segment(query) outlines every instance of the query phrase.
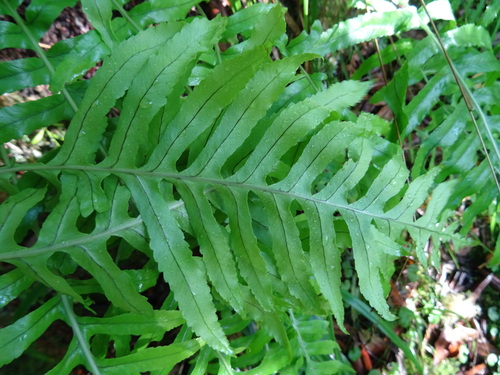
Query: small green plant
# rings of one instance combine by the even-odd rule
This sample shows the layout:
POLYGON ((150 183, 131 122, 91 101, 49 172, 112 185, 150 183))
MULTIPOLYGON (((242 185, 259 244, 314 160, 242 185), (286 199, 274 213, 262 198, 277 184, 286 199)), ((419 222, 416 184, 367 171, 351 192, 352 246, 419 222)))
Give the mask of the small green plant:
MULTIPOLYGON (((61 321, 73 331, 65 355, 47 374, 67 374, 80 364, 94 374, 141 373, 168 374, 176 364, 191 357, 191 374, 231 374, 233 369, 255 374, 333 374, 353 371, 335 341, 329 316, 344 330, 344 300, 373 318, 401 349, 405 346, 379 316, 341 290, 343 252, 352 251, 361 294, 386 321, 395 318, 386 301, 395 258, 409 253, 408 236, 421 262, 427 263, 426 249, 433 243, 432 261, 436 264, 439 243, 461 241, 451 209, 475 188, 485 191, 465 213, 472 215, 488 206, 498 194, 487 163, 477 156, 462 161, 449 142, 463 141, 467 157, 482 152, 464 115, 466 108, 444 58, 431 38, 415 42, 405 64, 380 96, 386 99, 396 115, 404 139, 416 133, 426 138, 409 171, 393 128, 376 116, 349 111, 370 91, 371 81, 351 80, 324 86, 321 74, 306 74, 301 64, 356 44, 428 25, 427 17, 412 6, 366 14, 343 22, 323 32, 319 23, 290 42, 285 35, 284 7, 258 3, 226 18, 185 17, 199 1, 148 1, 124 11, 123 1, 82 1, 83 10, 95 29, 74 39, 59 42, 45 52, 37 42, 64 6, 72 6, 76 1, 31 1, 23 18, 17 10, 20 1, 0 0, 0 13, 11 18, 0 22, 2 47, 33 48, 38 57, 1 63, 0 87, 4 93, 39 84, 50 84, 53 96, 0 109, 0 138, 4 143, 60 121, 70 121, 63 145, 33 164, 13 164, 6 156, 0 174, 0 187, 9 197, 0 207, 1 307, 11 308, 13 301, 26 301, 27 306, 0 331, 0 366, 18 359, 53 323, 61 321), (423 79, 430 80, 423 92, 406 104, 406 88, 423 79), (440 146, 444 151, 444 166, 427 159, 440 146), (167 291, 161 299, 146 294, 160 284, 167 291), (79 79, 102 59, 102 65, 90 80, 79 79), (429 115, 433 126, 421 130, 417 127, 429 115), (432 110, 441 96, 450 101, 432 110), (38 291, 35 299, 26 298, 33 288, 38 291), (219 42, 230 46, 222 53, 219 42)), ((481 98, 477 109, 489 124, 496 123, 495 80, 499 63, 492 60, 491 41, 480 27, 450 28, 443 37, 471 89, 481 98), (480 60, 482 71, 471 62, 480 60)), ((387 62, 397 57, 386 50, 387 62)), ((443 17, 431 6, 433 18, 443 17)), ((359 69, 369 72, 369 61, 359 69)), ((492 136, 499 135, 490 124, 492 136)))

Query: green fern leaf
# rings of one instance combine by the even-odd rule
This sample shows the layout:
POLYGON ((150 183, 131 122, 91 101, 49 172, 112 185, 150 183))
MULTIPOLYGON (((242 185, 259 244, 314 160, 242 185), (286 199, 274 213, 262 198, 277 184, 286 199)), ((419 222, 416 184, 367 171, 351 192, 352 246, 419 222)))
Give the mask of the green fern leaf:
POLYGON ((202 345, 202 341, 199 339, 195 340, 191 340, 180 343, 175 343, 165 347, 151 348, 146 349, 140 353, 135 353, 124 357, 107 359, 99 361, 99 367, 102 374, 122 374, 126 371, 143 372, 147 370, 160 370, 165 368, 167 363, 176 363, 188 358, 198 351, 202 345))
MULTIPOLYGON (((74 6, 77 1, 71 0, 65 0, 54 2, 46 0, 33 1, 27 8, 25 16, 26 22, 21 25, 10 24, 8 28, 10 32, 3 34, 9 47, 20 48, 33 48, 33 45, 23 43, 29 40, 30 44, 34 41, 19 36, 27 31, 22 29, 26 27, 34 40, 39 40, 49 28, 54 20, 61 12, 66 7, 74 6), (19 37, 12 40, 10 33, 19 37)), ((3 0, 0 4, 0 13, 9 15, 17 19, 16 9, 21 2, 14 0, 3 0)))
POLYGON ((149 57, 152 55, 180 29, 181 24, 163 24, 156 28, 151 28, 121 43, 115 54, 110 57, 109 63, 105 63, 91 83, 77 113, 71 123, 72 131, 67 133, 64 146, 61 151, 53 161, 53 163, 68 162, 86 162, 97 149, 98 145, 96 141, 96 135, 102 134, 106 125, 106 115, 117 98, 121 97, 126 89, 128 89, 133 79, 149 57), (79 150, 79 146, 86 150, 85 155, 73 155, 74 151, 79 150))
POLYGON ((90 0, 82 0, 82 7, 88 19, 94 27, 100 34, 103 40, 108 47, 112 48, 117 37, 108 31, 112 30, 111 23, 112 11, 111 2, 101 2, 90 0))
POLYGON ((161 195, 155 180, 150 181, 140 177, 124 176, 124 179, 131 190, 148 230, 154 255, 160 269, 164 274, 166 280, 174 290, 175 296, 185 317, 196 333, 206 340, 209 345, 219 350, 230 353, 229 345, 217 320, 214 307, 206 281, 204 271, 191 255, 188 245, 184 240, 182 231, 178 227, 168 208, 168 204, 161 195))
MULTIPOLYGON (((394 267, 392 262, 401 252, 401 236, 406 230, 415 241, 419 257, 425 262, 424 243, 452 238, 457 226, 447 225, 449 205, 467 192, 451 181, 437 185, 422 217, 415 221, 414 213, 428 197, 432 186, 466 164, 455 153, 442 168, 423 167, 436 144, 446 147, 445 137, 452 129, 446 124, 431 134, 417 158, 421 168, 408 186, 408 172, 399 146, 377 135, 389 132, 366 114, 357 121, 346 109, 363 99, 371 83, 347 81, 313 93, 314 85, 321 88, 323 75, 306 76, 296 73, 303 62, 359 42, 413 28, 421 20, 414 8, 364 15, 340 24, 337 30, 322 31, 318 25, 280 51, 291 57, 269 59, 272 46, 284 42, 283 8, 272 5, 255 5, 232 17, 161 23, 183 17, 196 1, 148 1, 128 11, 122 9, 123 0, 104 5, 89 0, 84 2, 99 34, 57 46, 66 54, 62 62, 47 53, 47 60, 6 64, 13 72, 15 67, 29 68, 19 86, 43 82, 67 90, 35 105, 16 106, 0 112, 8 121, 6 134, 18 136, 35 129, 35 125, 72 117, 63 145, 49 162, 4 169, 6 175, 19 170, 29 171, 17 187, 3 182, 13 194, 0 208, 0 240, 7 245, 0 252, 0 260, 13 264, 18 269, 0 277, 0 290, 5 290, 9 301, 36 279, 59 294, 46 309, 52 311, 39 327, 21 320, 1 330, 0 334, 12 339, 15 330, 33 331, 31 342, 56 319, 62 319, 75 333, 65 357, 50 373, 67 373, 80 364, 97 374, 152 371, 162 375, 207 344, 196 361, 196 373, 211 372, 212 361, 219 359, 219 373, 229 372, 232 364, 252 368, 251 373, 294 372, 306 367, 308 372, 327 373, 346 370, 343 363, 326 358, 336 349, 335 343, 323 337, 326 321, 300 322, 292 315, 294 306, 316 315, 333 314, 342 330, 344 314, 341 290, 341 254, 351 247, 362 294, 384 319, 394 319, 385 299, 394 267), (95 293, 104 295, 110 303, 104 317, 81 317, 73 311, 70 297, 81 304, 95 293), (161 272, 171 293, 160 310, 154 310, 141 292, 155 284, 161 272), (105 60, 88 85, 65 85, 103 55, 105 60), (38 211, 49 212, 30 247, 20 246, 23 235, 35 224, 38 211), (164 333, 185 322, 176 340, 168 346, 151 349, 149 341, 162 340, 164 333), (148 261, 142 269, 125 271, 123 264, 136 249, 148 261), (62 76, 53 75, 94 47, 97 52, 62 76), (212 51, 219 41, 237 44, 218 54, 212 51), (87 281, 70 277, 77 269, 92 275, 87 281), (251 334, 236 338, 230 336, 245 329, 251 334), (81 102, 69 92, 86 92, 81 102), (35 118, 23 125, 16 115, 35 118), (111 344, 116 358, 105 358, 111 344), (111 21, 113 8, 123 15, 111 21), (236 35, 245 41, 234 43, 236 35)), ((412 59, 391 86, 399 94, 387 101, 397 107, 407 134, 415 130, 437 98, 448 93, 450 75, 436 51, 430 51, 417 73, 412 59), (404 102, 406 87, 425 75, 433 75, 425 89, 406 106, 404 102)), ((489 52, 466 54, 457 66, 465 71, 472 62, 485 62, 485 71, 494 75, 499 68, 489 52)), ((482 102, 495 106, 493 85, 481 93, 482 102)), ((463 146, 465 151, 478 150, 472 138, 463 146)), ((9 90, 15 85, 7 75, 1 80, 9 90)), ((468 178, 483 176, 485 164, 468 178)), ((11 360, 25 350, 25 346, 4 360, 11 360)), ((21 44, 21 38, 12 35, 10 42, 21 44)), ((30 35, 19 21, 17 30, 30 35)))
POLYGON ((315 21, 311 28, 309 35, 304 32, 297 38, 290 42, 287 48, 290 54, 294 54, 306 52, 317 53, 323 55, 360 43, 384 36, 393 35, 403 31, 418 27, 420 24, 420 19, 414 7, 410 6, 405 8, 392 11, 369 13, 341 22, 333 27, 323 32, 321 25, 319 21, 315 21), (356 30, 355 34, 351 30, 356 30))
POLYGON ((207 200, 202 198, 204 194, 203 187, 188 183, 179 183, 176 185, 184 200, 191 224, 198 240, 208 276, 220 295, 227 301, 240 313, 244 315, 245 313, 243 298, 241 291, 243 287, 239 282, 235 263, 231 255, 231 251, 225 239, 223 231, 213 216, 212 208, 207 200))
POLYGON ((0 329, 0 366, 7 364, 22 354, 29 346, 32 343, 45 332, 48 327, 56 320, 62 318, 62 313, 59 307, 59 298, 55 297, 47 302, 37 309, 21 318, 11 325, 4 328, 0 329))
POLYGON ((50 80, 50 89, 53 93, 61 91, 66 83, 69 83, 82 76, 98 62, 110 54, 110 50, 103 42, 100 36, 95 30, 91 31, 71 39, 64 40, 57 43, 48 51, 49 60, 53 54, 62 60, 54 64, 55 70, 50 80), (64 59, 60 58, 63 53, 64 59))
POLYGON ((0 64, 0 93, 12 92, 27 87, 32 87, 49 82, 51 74, 40 58, 25 58, 17 60, 2 62, 0 64))
POLYGON ((117 129, 110 146, 108 158, 104 161, 103 166, 111 165, 122 166, 131 166, 135 164, 134 157, 137 151, 148 139, 140 135, 145 133, 142 128, 142 124, 150 122, 159 109, 165 105, 177 79, 183 76, 183 70, 190 71, 200 55, 211 47, 222 31, 223 19, 219 18, 209 23, 205 20, 196 20, 186 26, 161 47, 157 54, 150 57, 146 65, 132 83, 128 94, 124 100, 124 109, 121 114, 117 129))
POLYGON ((222 36, 223 38, 227 38, 235 36, 238 34, 248 37, 252 34, 253 30, 257 29, 258 23, 262 16, 270 12, 272 8, 277 8, 271 4, 261 3, 257 3, 249 7, 244 8, 228 18, 228 24, 222 36))
MULTIPOLYGON (((237 44, 229 49, 225 54, 230 56, 233 53, 240 53, 244 51, 252 49, 258 46, 263 46, 270 50, 278 38, 282 36, 285 32, 286 26, 285 21, 283 16, 284 12, 284 8, 275 6, 269 7, 262 7, 256 7, 258 11, 259 16, 256 23, 252 25, 253 29, 248 39, 241 43, 237 44)), ((242 26, 248 24, 244 21, 235 27, 235 22, 232 22, 233 30, 238 29, 242 26)))
MULTIPOLYGON (((154 1, 148 1, 138 5, 133 8, 128 13, 131 18, 143 26, 149 25, 155 23, 160 23, 180 20, 185 18, 187 14, 193 7, 199 3, 199 0, 184 0, 180 2, 176 0, 156 0, 154 1)), ((121 4, 126 1, 120 0, 121 4)))
POLYGON ((0 307, 3 307, 16 298, 33 283, 33 280, 26 276, 20 269, 16 269, 0 276, 0 307))
MULTIPOLYGON (((72 106, 68 104, 66 98, 61 94, 57 94, 31 102, 20 103, 12 106, 0 108, 0 141, 7 142, 12 139, 18 139, 24 135, 29 134, 42 126, 48 126, 63 120, 67 120, 71 119, 74 113, 72 106)), ((76 95, 72 93, 72 97, 77 98, 76 102, 79 102, 77 95, 81 94, 82 84, 77 87, 72 87, 81 92, 76 95)))
MULTIPOLYGON (((429 164, 431 169, 434 164, 435 147, 442 147, 442 169, 437 177, 437 181, 442 181, 449 176, 460 173, 467 184, 450 185, 456 192, 451 194, 447 190, 445 196, 449 198, 448 208, 455 207, 466 196, 478 191, 482 192, 469 212, 465 211, 462 233, 466 233, 472 222, 472 218, 487 206, 498 193, 497 188, 488 181, 492 179, 490 165, 490 178, 485 175, 485 161, 481 162, 479 150, 483 148, 482 152, 488 152, 481 145, 477 132, 470 120, 467 107, 469 102, 474 103, 474 109, 479 115, 479 131, 491 151, 492 166, 500 162, 498 143, 492 132, 495 127, 495 119, 488 117, 483 109, 495 104, 486 98, 491 96, 481 94, 493 90, 492 81, 487 78, 497 74, 500 68, 497 60, 491 52, 491 38, 484 28, 474 25, 467 25, 442 33, 442 41, 460 76, 469 77, 476 74, 475 85, 482 87, 479 91, 469 82, 461 83, 468 92, 466 101, 453 94, 457 84, 445 59, 440 54, 440 47, 431 36, 415 44, 413 49, 407 53, 408 61, 396 74, 391 83, 374 97, 373 101, 385 99, 396 114, 400 128, 405 136, 417 129, 426 116, 432 119, 428 129, 418 131, 424 140, 417 154, 412 172, 413 179, 426 172, 424 165, 429 164), (404 107, 404 100, 406 87, 423 79, 427 80, 426 86, 404 107), (435 105, 444 101, 451 105, 441 106, 437 111, 431 110, 435 105)), ((424 261, 423 252, 419 256, 424 261)), ((394 133, 391 139, 396 139, 394 133)), ((435 212, 444 207, 440 206, 435 212)))
POLYGON ((285 85, 293 79, 298 65, 314 55, 300 55, 293 58, 277 61, 264 65, 262 69, 256 73, 252 79, 229 107, 222 121, 215 130, 212 136, 191 166, 185 172, 196 175, 208 172, 208 176, 212 176, 221 170, 228 154, 241 145, 243 140, 248 136, 251 130, 256 124, 255 119, 262 117, 283 89, 285 85))
MULTIPOLYGON (((171 170, 175 168, 175 164, 185 150, 185 143, 194 141, 198 137, 204 140, 200 134, 206 133, 224 108, 231 103, 234 97, 246 84, 266 57, 266 50, 258 48, 226 61, 214 68, 212 74, 202 81, 193 93, 187 97, 176 116, 165 130, 156 148, 153 152, 145 169, 164 169, 171 170)), ((199 151, 196 146, 192 145, 192 152, 197 155, 199 151)), ((197 141, 201 143, 199 147, 203 147, 204 143, 197 141)))
POLYGON ((338 359, 328 358, 339 348, 337 343, 327 338, 326 332, 328 332, 328 321, 319 319, 308 320, 304 318, 297 316, 290 312, 294 333, 294 337, 293 341, 297 351, 301 353, 302 357, 305 358, 305 364, 298 362, 294 372, 292 372, 294 366, 289 366, 282 371, 283 373, 296 373, 304 366, 307 373, 322 374, 332 374, 343 373, 347 374, 356 372, 352 368, 338 359))

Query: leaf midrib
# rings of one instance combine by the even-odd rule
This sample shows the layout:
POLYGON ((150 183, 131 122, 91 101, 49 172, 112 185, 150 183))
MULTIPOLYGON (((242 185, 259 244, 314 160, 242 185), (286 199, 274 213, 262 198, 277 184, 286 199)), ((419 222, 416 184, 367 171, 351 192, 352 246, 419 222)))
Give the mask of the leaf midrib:
POLYGON ((110 237, 117 233, 121 232, 121 231, 133 228, 143 223, 142 218, 138 217, 125 223, 95 234, 82 235, 82 236, 72 240, 62 241, 61 242, 37 248, 29 248, 25 250, 13 251, 0 254, 0 261, 3 261, 15 259, 20 259, 28 257, 32 257, 44 254, 48 252, 52 252, 76 246, 80 246, 87 243, 91 243, 102 238, 110 237))
MULTIPOLYGON (((396 219, 355 208, 351 206, 342 204, 329 202, 324 200, 318 199, 313 196, 302 195, 288 191, 279 190, 268 186, 253 185, 231 181, 200 176, 195 176, 183 175, 179 173, 171 173, 156 171, 149 171, 137 169, 121 168, 105 168, 97 166, 59 165, 57 166, 33 164, 10 168, 0 169, 0 173, 10 173, 22 171, 42 171, 47 170, 70 171, 90 171, 94 173, 101 173, 118 175, 123 174, 137 176, 147 176, 155 178, 162 178, 174 180, 189 181, 213 185, 225 186, 234 188, 238 188, 250 191, 261 191, 270 193, 274 195, 284 195, 299 200, 312 202, 316 204, 331 206, 337 210, 345 210, 350 211, 356 214, 365 215, 376 219, 405 225, 419 230, 423 230, 442 237, 453 238, 453 235, 431 227, 422 226, 415 223, 396 219)), ((2 260, 4 254, 0 254, 0 260, 2 260)))

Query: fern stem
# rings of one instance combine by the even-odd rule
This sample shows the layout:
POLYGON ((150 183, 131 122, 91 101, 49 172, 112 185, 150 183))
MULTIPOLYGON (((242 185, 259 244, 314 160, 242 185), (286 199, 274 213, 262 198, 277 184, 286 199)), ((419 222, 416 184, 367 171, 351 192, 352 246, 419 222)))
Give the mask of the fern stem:
POLYGON ((311 363, 311 359, 307 351, 305 343, 302 337, 297 323, 298 323, 293 313, 293 309, 289 309, 289 314, 292 321, 292 325, 297 334, 298 341, 301 349, 306 360, 307 367, 309 368, 309 367, 311 363))
MULTIPOLYGON (((399 144, 402 151, 402 157, 404 165, 407 165, 407 163, 404 151, 404 145, 403 140, 401 134, 399 123, 396 116, 394 116, 394 124, 399 144)), ((382 57, 377 38, 374 39, 374 41, 380 66, 383 74, 384 84, 386 87, 388 83, 388 79, 386 71, 384 66, 382 57)), ((407 181, 408 185, 410 185, 410 180, 408 176, 407 181)))
POLYGON ((139 32, 142 30, 123 8, 116 0, 112 0, 113 5, 115 6, 118 11, 122 16, 124 18, 128 21, 137 32, 139 32))
POLYGON ((13 167, 15 163, 11 161, 11 159, 8 154, 6 150, 4 145, 2 145, 2 146, 0 149, 0 156, 3 162, 4 166, 9 167, 13 167))
POLYGON ((390 42, 391 47, 396 57, 398 64, 401 65, 403 64, 403 62, 399 53, 396 47, 395 42, 392 36, 388 36, 388 38, 390 42))
MULTIPOLYGON (((319 94, 320 90, 315 84, 310 75, 302 65, 301 66, 300 64, 299 69, 308 81, 317 94, 318 92, 319 94)), ((285 56, 289 56, 288 50, 284 47, 282 52, 285 56)))
POLYGON ((69 320, 74 333, 83 352, 91 371, 95 375, 100 375, 101 373, 89 348, 88 343, 83 334, 77 321, 72 308, 69 301, 69 297, 61 294, 61 299, 67 316, 69 320))
MULTIPOLYGON (((39 46, 38 42, 16 10, 10 4, 8 0, 2 0, 3 4, 8 10, 18 26, 20 27, 27 37, 32 45, 34 50, 43 62, 51 74, 54 76, 55 70, 51 63, 48 59, 43 49, 39 46)), ((78 107, 71 96, 64 86, 61 90, 62 93, 75 113, 78 109, 78 107)))
POLYGON ((219 358, 220 364, 221 362, 223 366, 226 371, 227 374, 232 375, 234 374, 233 370, 226 360, 224 355, 217 351, 217 357, 219 358))
POLYGON ((316 93, 320 92, 319 88, 317 87, 311 78, 309 74, 304 68, 301 64, 299 67, 299 68, 302 73, 306 78, 309 82, 310 84, 316 92, 316 93))
POLYGON ((303 0, 303 13, 304 29, 307 31, 309 31, 309 0, 303 0))
MULTIPOLYGON (((383 76, 384 86, 388 86, 388 78, 386 70, 384 65, 382 56, 377 38, 374 38, 373 41, 375 45, 378 59, 383 76)), ((402 151, 402 156, 403 162, 406 166, 406 159, 404 151, 404 144, 401 135, 399 123, 396 116, 394 116, 394 120, 393 122, 395 127, 398 140, 400 147, 402 151)), ((398 60, 400 62, 399 56, 396 52, 392 38, 390 38, 390 42, 398 60)), ((365 0, 366 13, 370 13, 370 10, 368 9, 368 5, 365 0)), ((410 185, 410 180, 408 176, 407 181, 408 185, 410 185)))
MULTIPOLYGON (((218 63, 221 64, 222 64, 222 62, 221 51, 218 43, 215 43, 214 47, 217 57, 218 63)), ((197 11, 204 17, 208 19, 207 15, 206 14, 203 10, 199 4, 197 4, 196 7, 197 11)))
POLYGON ((500 162, 500 151, 488 125, 488 122, 484 113, 477 102, 472 93, 465 83, 462 77, 456 69, 451 59, 448 54, 439 34, 438 30, 429 13, 424 0, 420 0, 421 3, 429 19, 431 25, 434 31, 434 34, 425 23, 422 22, 423 29, 427 32, 442 51, 451 70, 454 78, 457 84, 468 109, 469 114, 471 118, 480 141, 498 191, 500 192, 500 184, 496 175, 495 168, 490 158, 489 153, 474 115, 473 111, 476 110, 484 125, 484 129, 499 162, 500 162))
POLYGON ((130 229, 142 224, 142 218, 136 218, 126 223, 96 234, 89 234, 82 237, 71 240, 53 244, 37 248, 31 248, 23 250, 1 253, 0 256, 0 261, 6 260, 19 259, 36 256, 73 247, 87 243, 91 243, 102 238, 108 238, 124 230, 130 229))
MULTIPOLYGON (((9 156, 8 152, 7 152, 4 144, 3 143, 0 147, 0 158, 3 162, 4 166, 9 168, 14 167, 15 163, 9 156)), ((17 185, 17 179, 15 173, 13 171, 12 175, 9 180, 11 181, 13 185, 17 185)))
POLYGON ((341 361, 342 359, 342 354, 340 349, 339 348, 338 343, 335 332, 335 325, 334 320, 332 315, 329 315, 328 321, 331 329, 331 333, 332 341, 333 341, 337 344, 333 349, 333 354, 335 359, 341 361))
MULTIPOLYGON (((119 176, 121 174, 137 176, 142 176, 161 177, 166 179, 186 181, 193 181, 205 184, 211 186, 220 186, 233 187, 242 189, 267 192, 274 195, 286 195, 291 198, 321 204, 325 204, 335 208, 352 212, 358 214, 370 216, 375 219, 384 220, 389 223, 393 222, 398 223, 402 223, 396 218, 392 218, 353 207, 347 204, 341 204, 315 198, 316 197, 277 189, 270 186, 264 186, 248 184, 239 182, 206 177, 184 175, 172 173, 126 168, 106 168, 95 166, 67 165, 53 165, 25 164, 12 168, 0 168, 0 173, 8 173, 22 171, 53 170, 64 171, 62 170, 77 171, 91 171, 95 173, 114 174, 119 176)), ((452 234, 445 233, 441 229, 432 227, 427 227, 411 222, 404 222, 405 225, 434 234, 444 238, 453 238, 452 234)), ((20 253, 19 250, 16 254, 20 253)))

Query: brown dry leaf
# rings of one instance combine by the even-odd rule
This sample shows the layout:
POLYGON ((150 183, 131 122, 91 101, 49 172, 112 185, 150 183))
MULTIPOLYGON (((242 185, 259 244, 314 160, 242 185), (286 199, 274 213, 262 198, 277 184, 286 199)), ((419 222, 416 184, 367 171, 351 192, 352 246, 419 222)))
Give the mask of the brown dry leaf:
POLYGON ((479 336, 479 332, 475 328, 470 328, 460 325, 453 327, 446 325, 441 332, 440 335, 435 344, 434 363, 436 365, 446 358, 458 355, 459 349, 462 344, 468 341, 477 340, 479 336))
POLYGON ((378 357, 388 350, 388 341, 383 338, 377 335, 373 335, 375 336, 372 336, 369 342, 364 346, 367 352, 373 357, 378 357))
POLYGON ((398 285, 396 285, 392 280, 391 282, 391 290, 389 296, 389 300, 392 306, 400 308, 406 306, 405 296, 401 295, 398 285))
POLYGON ((476 329, 463 326, 464 325, 458 325, 453 328, 446 326, 442 332, 442 334, 448 342, 462 342, 474 340, 479 337, 479 333, 476 329))
POLYGON ((464 372, 461 372, 457 375, 480 375, 487 374, 488 369, 484 363, 480 364, 479 364, 464 372))
POLYGON ((441 334, 435 344, 435 350, 433 358, 433 361, 434 365, 437 365, 449 356, 449 352, 448 347, 450 343, 446 341, 442 334, 441 334))
POLYGON ((376 114, 380 117, 388 121, 391 121, 394 117, 391 109, 386 105, 383 105, 376 114))

